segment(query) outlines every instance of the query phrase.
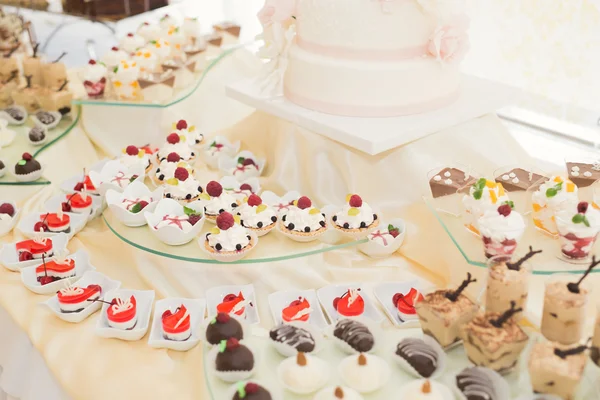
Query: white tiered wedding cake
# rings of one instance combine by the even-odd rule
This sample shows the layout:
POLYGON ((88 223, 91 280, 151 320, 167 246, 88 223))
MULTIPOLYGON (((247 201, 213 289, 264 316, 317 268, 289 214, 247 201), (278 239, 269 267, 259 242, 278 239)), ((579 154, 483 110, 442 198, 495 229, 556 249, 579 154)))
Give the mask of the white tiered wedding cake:
POLYGON ((270 87, 302 107, 330 114, 360 117, 378 117, 414 114, 429 111, 450 104, 457 96, 460 84, 459 63, 468 49, 467 24, 460 0, 269 0, 258 15, 265 28, 266 45, 263 54, 272 61, 268 64, 270 87))

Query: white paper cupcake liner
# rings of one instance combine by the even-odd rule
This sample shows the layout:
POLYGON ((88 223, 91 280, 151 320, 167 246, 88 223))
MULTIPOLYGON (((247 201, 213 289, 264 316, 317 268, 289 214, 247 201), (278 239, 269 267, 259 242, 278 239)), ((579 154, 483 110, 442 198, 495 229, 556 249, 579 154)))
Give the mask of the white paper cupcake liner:
POLYGON ((279 364, 277 368, 277 376, 282 386, 287 390, 293 393, 301 395, 309 395, 319 390, 326 385, 329 380, 330 374, 330 368, 328 363, 319 358, 308 355, 305 357, 312 363, 316 365, 320 365, 321 371, 322 372, 317 375, 321 380, 310 382, 314 385, 309 387, 309 382, 304 382, 302 387, 292 387, 285 383, 283 376, 285 369, 288 365, 297 363, 296 356, 291 357, 286 359, 279 364))
POLYGON ((378 367, 380 380, 377 386, 369 387, 360 387, 357 382, 344 375, 344 368, 350 364, 357 364, 358 360, 357 359, 358 355, 352 355, 343 359, 338 366, 338 374, 345 385, 363 394, 371 393, 378 390, 387 384, 391 375, 391 370, 388 364, 380 357, 373 355, 369 355, 367 358, 367 364, 376 364, 378 367))
POLYGON ((246 380, 252 377, 257 369, 259 362, 257 354, 251 347, 245 344, 243 340, 239 343, 245 346, 252 351, 254 358, 254 365, 252 370, 248 371, 216 371, 216 357, 219 350, 219 346, 215 346, 210 350, 209 359, 209 367, 213 375, 221 380, 225 382, 231 383, 235 383, 241 381, 246 380))
POLYGON ((421 339, 428 345, 433 348, 437 355, 437 367, 434 373, 429 377, 424 377, 419 374, 416 370, 407 360, 400 356, 396 354, 397 347, 394 348, 394 355, 393 357, 397 364, 406 372, 412 376, 418 379, 437 379, 441 377, 444 373, 446 366, 447 359, 446 358, 446 354, 443 349, 436 340, 426 335, 424 335, 421 339))
POLYGON ((300 232, 296 233, 291 233, 294 232, 285 228, 282 221, 277 221, 277 231, 287 237, 297 242, 301 242, 301 243, 314 241, 319 239, 321 236, 327 232, 327 227, 322 228, 319 230, 310 234, 304 235, 300 232))
POLYGON ((249 383, 254 383, 260 386, 269 391, 272 400, 282 400, 284 399, 283 395, 279 389, 271 387, 268 385, 260 381, 252 379, 246 380, 238 381, 227 390, 227 394, 223 399, 233 399, 238 390, 238 383, 246 384, 249 383))
POLYGON ((47 111, 55 117, 55 121, 50 124, 45 124, 43 123, 38 119, 36 114, 31 114, 30 116, 34 123, 39 126, 43 127, 49 130, 55 128, 60 122, 63 116, 60 112, 53 111, 47 111))
POLYGON ((15 119, 9 114, 5 111, 4 110, 0 110, 0 118, 7 120, 9 123, 9 125, 16 125, 16 126, 25 124, 27 120, 28 114, 25 108, 21 106, 16 105, 12 105, 12 106, 6 108, 11 108, 20 109, 24 116, 24 118, 20 121, 15 119))
POLYGON ((36 180, 42 177, 43 173, 44 167, 45 166, 41 165, 41 169, 37 171, 32 172, 28 174, 17 174, 13 168, 13 175, 16 180, 22 182, 31 182, 36 180))
POLYGON ((212 252, 206 248, 206 243, 207 241, 204 235, 199 238, 198 241, 200 247, 203 252, 208 255, 212 258, 220 262, 235 262, 240 260, 247 256, 258 244, 258 239, 257 235, 253 232, 249 230, 249 235, 251 236, 250 243, 246 248, 238 252, 233 253, 233 252, 227 254, 218 252, 212 252))
MULTIPOLYGON (((484 373, 491 379, 493 388, 494 388, 497 395, 496 400, 511 400, 510 388, 507 382, 501 375, 494 371, 488 368, 480 367, 472 367, 480 370, 484 373)), ((452 379, 451 388, 459 400, 467 400, 467 398, 457 386, 456 378, 463 370, 458 371, 458 372, 451 375, 450 379, 452 379)))
POLYGON ((266 227, 260 228, 249 228, 247 227, 248 230, 255 233, 257 237, 261 237, 266 235, 274 229, 277 223, 277 222, 271 224, 266 227))
MULTIPOLYGON (((353 318, 343 318, 337 321, 345 319, 352 319, 357 321, 361 323, 366 326, 374 337, 374 344, 372 349, 365 353, 371 354, 375 353, 381 345, 380 341, 381 335, 381 329, 377 325, 363 317, 357 317, 353 318)), ((335 336, 334 332, 336 324, 331 324, 325 331, 325 336, 330 337, 338 348, 345 353, 351 355, 361 353, 352 347, 345 341, 335 336)))
MULTIPOLYGON (((315 342, 315 347, 313 351, 305 354, 315 355, 319 353, 323 349, 325 345, 325 341, 324 337, 321 332, 308 322, 293 321, 295 322, 283 323, 285 324, 297 327, 305 330, 309 332, 312 336, 315 342)), ((285 357, 291 357, 296 356, 297 352, 298 352, 296 348, 290 345, 280 342, 278 342, 269 338, 270 343, 278 353, 285 357)))

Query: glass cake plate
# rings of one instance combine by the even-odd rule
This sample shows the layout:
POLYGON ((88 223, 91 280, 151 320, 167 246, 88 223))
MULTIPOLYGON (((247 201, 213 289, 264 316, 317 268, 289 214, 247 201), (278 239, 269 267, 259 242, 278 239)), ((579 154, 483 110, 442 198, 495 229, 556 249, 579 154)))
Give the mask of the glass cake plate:
MULTIPOLYGON (((397 343, 405 337, 422 337, 422 332, 418 327, 408 329, 386 329, 381 332, 383 345, 378 348, 374 354, 384 359, 388 364, 392 374, 386 385, 374 392, 362 395, 365 400, 384 400, 405 398, 399 395, 403 386, 415 380, 412 376, 402 370, 393 358, 397 343)), ((276 371, 278 366, 285 358, 274 349, 266 335, 258 336, 251 336, 245 341, 254 352, 258 363, 255 374, 249 380, 264 384, 264 386, 278 394, 283 394, 283 400, 311 400, 315 394, 305 395, 297 395, 285 390, 276 377, 276 371)), ((472 365, 467 358, 462 344, 447 352, 447 356, 445 372, 436 381, 451 388, 457 373, 472 365)), ((203 353, 205 379, 212 399, 217 400, 230 400, 232 393, 232 384, 223 382, 212 374, 211 359, 209 355, 210 349, 205 346, 203 353)), ((342 381, 338 373, 338 365, 347 355, 338 349, 331 339, 326 339, 323 350, 314 356, 327 362, 330 367, 330 377, 325 387, 342 385, 342 381)), ((531 393, 531 389, 526 365, 528 348, 526 348, 517 368, 509 375, 504 376, 510 387, 511 399, 515 399, 526 393, 531 393)), ((600 396, 600 369, 595 367, 590 360, 586 369, 575 400, 597 400, 600 396)), ((530 335, 532 341, 539 336, 535 333, 530 335)))
POLYGON ((14 140, 10 145, 0 148, 0 158, 6 166, 7 170, 6 174, 0 178, 0 185, 47 185, 51 183, 43 177, 35 181, 29 182, 21 182, 16 180, 12 175, 11 171, 15 164, 20 160, 23 153, 26 152, 31 153, 35 159, 43 152, 65 137, 77 124, 80 118, 81 110, 80 106, 74 106, 70 114, 62 118, 58 125, 54 128, 48 131, 48 137, 46 143, 40 146, 35 146, 30 143, 28 139, 28 131, 35 125, 29 116, 25 124, 18 126, 8 126, 8 129, 15 131, 16 135, 14 140))
MULTIPOLYGON (((208 257, 201 249, 196 238, 184 245, 178 246, 170 246, 162 242, 152 234, 148 226, 134 228, 123 225, 110 210, 106 210, 103 215, 103 219, 110 230, 119 238, 130 245, 150 253, 182 261, 213 264, 227 264, 208 257)), ((352 241, 334 245, 327 244, 317 241, 306 243, 299 243, 285 237, 274 231, 260 238, 257 246, 243 259, 235 262, 235 264, 247 264, 273 262, 305 257, 330 251, 352 247, 367 241, 367 239, 352 241)), ((205 235, 214 225, 206 222, 198 237, 205 235)))

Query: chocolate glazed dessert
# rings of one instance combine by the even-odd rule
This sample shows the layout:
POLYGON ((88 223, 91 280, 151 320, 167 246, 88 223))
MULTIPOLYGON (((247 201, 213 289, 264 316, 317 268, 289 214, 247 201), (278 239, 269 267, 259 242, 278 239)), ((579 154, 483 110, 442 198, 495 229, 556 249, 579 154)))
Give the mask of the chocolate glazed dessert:
POLYGON ((429 183, 433 198, 437 198, 454 194, 460 189, 467 186, 471 186, 476 180, 475 178, 457 168, 444 168, 437 174, 430 179, 429 183))
POLYGON ((355 320, 347 319, 342 319, 336 325, 334 331, 334 336, 339 339, 347 343, 352 348, 358 352, 363 353, 369 352, 374 346, 375 340, 373 335, 365 325, 355 320))
POLYGON ((208 342, 213 345, 217 345, 223 340, 234 338, 241 341, 244 337, 243 329, 240 323, 236 319, 229 316, 229 314, 224 313, 220 313, 208 324, 206 332, 206 338, 208 342))
POLYGON ((422 340, 417 338, 405 338, 397 346, 396 355, 406 360, 417 372, 421 376, 425 378, 431 377, 436 371, 438 367, 438 355, 436 350, 422 340))
POLYGON ((270 336, 271 340, 291 346, 300 352, 307 353, 314 351, 315 347, 315 340, 309 331, 292 325, 282 324, 270 331, 270 336))
POLYGON ((254 357, 252 352, 244 345, 240 344, 238 340, 234 338, 231 338, 226 341, 224 339, 219 345, 219 349, 216 358, 216 370, 225 372, 230 371, 251 371, 254 367, 254 357))
POLYGON ((473 367, 471 368, 466 368, 456 376, 456 385, 461 392, 465 396, 467 400, 497 400, 498 396, 494 387, 494 383, 484 368, 478 367, 473 367))
POLYGON ((510 192, 521 191, 525 191, 542 179, 547 178, 539 174, 534 173, 521 168, 515 168, 510 171, 499 176, 495 177, 495 181, 502 184, 506 191, 510 192))

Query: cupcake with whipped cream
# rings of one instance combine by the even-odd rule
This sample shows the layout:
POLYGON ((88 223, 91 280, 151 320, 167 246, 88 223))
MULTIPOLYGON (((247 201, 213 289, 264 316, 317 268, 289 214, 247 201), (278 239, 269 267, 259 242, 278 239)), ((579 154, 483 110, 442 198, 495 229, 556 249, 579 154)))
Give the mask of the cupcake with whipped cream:
POLYGON ((346 203, 341 211, 338 212, 332 217, 333 227, 342 232, 352 234, 366 234, 375 228, 379 225, 379 220, 378 216, 366 202, 364 202, 358 194, 347 195, 346 203))
POLYGON ((184 168, 188 171, 189 175, 194 176, 194 170, 192 166, 186 162, 182 160, 180 156, 174 152, 168 155, 167 158, 161 161, 154 174, 153 179, 155 183, 159 185, 163 183, 167 180, 175 177, 175 172, 177 168, 184 168))
POLYGON ((303 196, 294 201, 294 205, 290 207, 286 214, 282 216, 279 227, 281 232, 292 238, 315 239, 327 230, 327 224, 325 215, 317 208, 312 206, 312 202, 307 196, 303 196))
POLYGON ((133 55, 138 48, 143 47, 146 42, 142 36, 133 33, 129 33, 124 37, 123 37, 120 43, 120 47, 126 52, 133 55))
POLYGON ((102 97, 104 94, 107 81, 107 76, 108 72, 105 65, 94 60, 90 60, 86 66, 83 69, 81 73, 81 78, 88 97, 93 98, 102 97))
POLYGON ((214 181, 210 181, 206 187, 206 195, 204 201, 204 209, 206 220, 213 222, 215 222, 218 215, 224 212, 232 213, 234 209, 238 207, 238 203, 234 197, 224 192, 221 183, 214 181))
POLYGON ((148 42, 159 39, 162 34, 162 30, 159 25, 147 22, 143 22, 138 28, 136 32, 138 35, 145 39, 146 42, 148 42))
POLYGON ((479 218, 483 216, 486 211, 493 211, 503 204, 510 200, 502 184, 494 181, 481 178, 469 188, 469 193, 463 197, 462 201, 465 211, 463 218, 464 226, 471 232, 477 235, 480 235, 478 224, 479 218))
POLYGON ((146 45, 150 48, 156 53, 161 61, 161 63, 168 59, 171 55, 171 48, 169 42, 161 38, 159 38, 151 41, 146 45))
POLYGON ((241 225, 231 213, 227 212, 222 212, 216 219, 216 227, 206 234, 204 245, 206 250, 211 253, 217 253, 223 255, 233 255, 250 250, 254 244, 249 231, 241 225))
POLYGON ((140 70, 140 76, 145 77, 152 76, 155 72, 159 72, 160 62, 158 55, 153 52, 151 48, 145 47, 137 49, 132 58, 135 63, 139 66, 140 70))
POLYGON ((116 67, 120 64, 122 60, 128 60, 130 55, 126 52, 115 46, 110 49, 102 58, 102 63, 104 63, 108 69, 112 69, 116 67))
POLYGON ((121 157, 119 157, 119 162, 123 165, 130 167, 137 165, 139 165, 143 167, 147 173, 152 169, 152 163, 150 157, 144 150, 140 149, 137 146, 131 145, 125 148, 121 157))
POLYGON ((166 180, 164 187, 164 197, 183 202, 191 202, 197 200, 203 192, 203 189, 198 181, 192 177, 187 169, 182 167, 177 167, 174 172, 174 177, 166 180))
POLYGON ((184 135, 187 139, 186 141, 189 146, 196 146, 201 145, 204 139, 204 134, 199 131, 196 126, 192 125, 187 121, 182 119, 177 122, 173 124, 173 128, 176 133, 180 135, 184 135))
POLYGON ((157 158, 158 162, 161 162, 167 158, 169 154, 174 153, 178 154, 182 160, 187 162, 191 161, 195 159, 195 154, 187 142, 186 136, 175 133, 172 133, 167 136, 167 142, 158 150, 157 154, 157 158))
POLYGON ((537 229, 554 236, 558 234, 555 218, 556 214, 571 207, 576 205, 579 201, 578 188, 571 180, 563 176, 553 176, 540 185, 538 189, 532 194, 532 203, 533 211, 532 215, 534 223, 537 229))
POLYGON ((262 202, 262 200, 257 194, 251 194, 244 203, 235 210, 240 217, 240 225, 253 231, 260 237, 268 233, 276 226, 277 218, 275 211, 262 202))
POLYGON ((525 231, 525 221, 521 214, 513 210, 514 206, 513 202, 507 201, 495 210, 489 210, 477 221, 484 246, 485 256, 488 258, 499 256, 505 257, 508 261, 516 249, 519 242, 525 231))

